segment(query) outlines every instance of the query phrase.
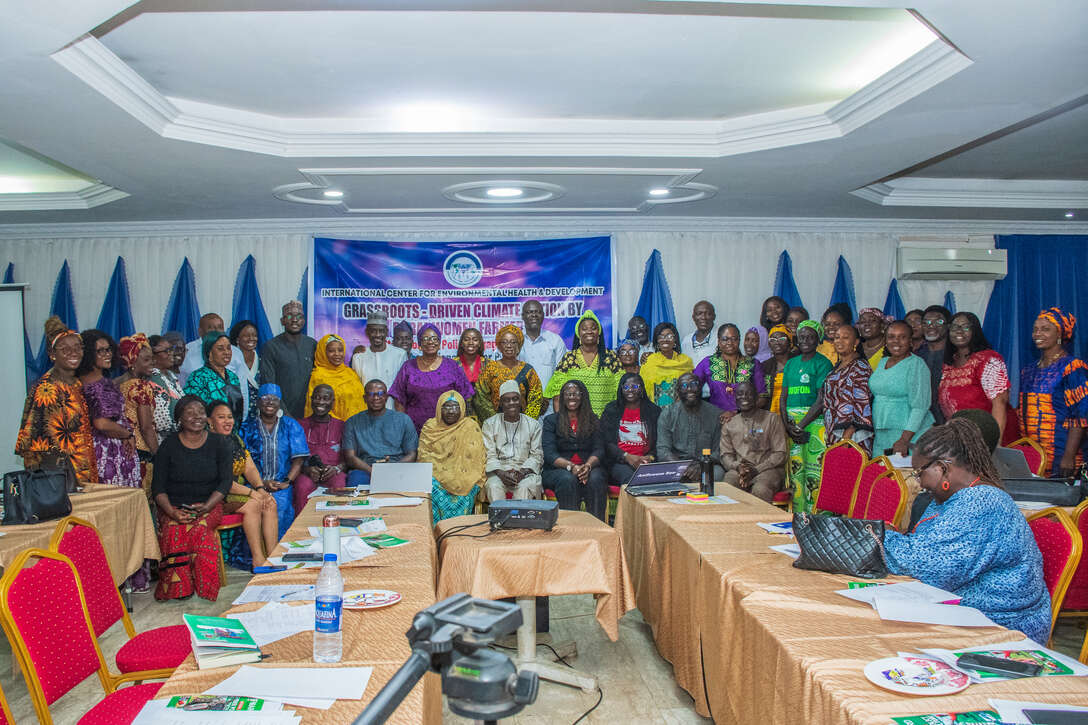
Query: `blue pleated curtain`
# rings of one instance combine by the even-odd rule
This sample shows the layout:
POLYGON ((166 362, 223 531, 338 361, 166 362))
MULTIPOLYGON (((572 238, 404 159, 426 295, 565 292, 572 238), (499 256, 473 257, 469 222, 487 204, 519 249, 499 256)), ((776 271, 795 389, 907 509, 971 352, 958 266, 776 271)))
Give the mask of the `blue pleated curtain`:
MULTIPOLYGON (((24 310, 24 358, 26 370, 26 380, 28 387, 41 376, 44 371, 40 369, 37 357, 32 353, 26 328, 24 310)), ((3 284, 11 284, 15 283, 15 265, 10 261, 4 273, 3 284)))
POLYGON ((96 327, 110 335, 116 341, 135 332, 135 326, 133 322, 129 289, 124 259, 119 256, 112 274, 96 327))
MULTIPOLYGON (((840 303, 845 303, 850 307, 852 317, 856 317, 858 311, 855 299, 854 283, 851 268, 841 254, 838 258, 836 277, 828 306, 840 303)), ((821 314, 817 311, 812 314, 821 314)))
POLYGON ((642 287, 639 299, 633 315, 644 317, 652 331, 659 322, 667 321, 675 323, 675 316, 671 293, 665 274, 660 250, 654 249, 646 262, 642 287))
POLYGON ((253 256, 249 254, 239 269, 233 293, 231 325, 243 320, 253 321, 257 328, 259 348, 263 348, 265 342, 273 337, 260 294, 255 274, 255 268, 256 262, 253 256))
POLYGON ((194 272, 187 256, 183 262, 175 279, 167 306, 164 315, 162 327, 162 334, 171 331, 177 331, 188 341, 196 340, 200 315, 196 292, 194 272))
MULTIPOLYGON (((50 316, 57 315, 70 330, 79 330, 75 306, 69 265, 67 260, 65 260, 58 274, 54 287, 50 309, 50 316)), ((47 342, 43 336, 37 356, 37 370, 44 374, 51 366, 46 347, 47 342)))
MULTIPOLYGON (((1011 235, 995 237, 996 248, 1008 250, 1008 275, 995 283, 986 312, 984 330, 989 341, 1004 357, 1011 374, 1035 362, 1037 355, 1031 336, 1032 326, 1040 311, 1054 305, 1076 316, 1078 324, 1070 352, 1083 360, 1088 353, 1084 328, 1088 321, 1088 299, 1084 291, 1088 275, 1088 235, 1011 235)), ((1018 377, 1013 382, 1014 390, 1018 390, 1018 377)))
POLYGON ((303 272, 298 293, 296 298, 302 303, 303 313, 309 320, 308 309, 308 300, 309 296, 308 281, 308 266, 303 272))
POLYGON ((784 299, 790 307, 804 307, 802 300, 794 279, 791 256, 784 250, 780 255, 778 261, 774 286, 772 294, 784 299))
POLYGON ((882 311, 886 315, 890 315, 898 320, 906 318, 906 310, 899 292, 897 280, 893 278, 890 283, 885 303, 882 311))
POLYGON ((950 290, 946 292, 943 302, 943 306, 947 309, 954 315, 957 311, 955 297, 953 293, 950 290))

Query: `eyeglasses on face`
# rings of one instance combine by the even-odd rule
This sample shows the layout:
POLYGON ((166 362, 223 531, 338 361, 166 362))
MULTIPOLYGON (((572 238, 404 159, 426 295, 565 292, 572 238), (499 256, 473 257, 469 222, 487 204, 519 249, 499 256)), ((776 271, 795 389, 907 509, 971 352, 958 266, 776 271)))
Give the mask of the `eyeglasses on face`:
POLYGON ((387 396, 387 391, 383 390, 374 390, 372 391, 366 391, 364 396, 370 397, 374 397, 379 398, 387 396))
POLYGON ((420 338, 420 343, 436 343, 440 341, 439 337, 432 335, 427 335, 420 338))
POLYGON ((285 320, 299 321, 305 319, 305 315, 298 313, 291 313, 283 315, 285 320))
POLYGON ((678 383, 677 387, 681 390, 693 389, 697 389, 701 387, 701 383, 694 381, 687 381, 678 383))
POLYGON ((972 329, 971 325, 967 324, 953 324, 949 326, 950 331, 964 332, 968 332, 972 329))
POLYGON ((152 354, 157 355, 164 354, 172 351, 174 349, 171 347, 166 347, 164 348, 156 349, 152 349, 152 354))
POLYGON ((108 356, 112 356, 113 354, 111 347, 105 347, 103 348, 96 348, 95 352, 96 356, 101 356, 99 357, 108 356))
POLYGON ((935 319, 923 319, 922 324, 923 326, 938 327, 944 326, 946 323, 943 318, 939 318, 935 319))
POLYGON ((642 385, 638 383, 627 383, 622 386, 622 390, 626 392, 633 391, 639 391, 643 389, 642 385))
POLYGON ((951 462, 943 459, 935 458, 920 468, 911 469, 914 477, 920 479, 923 473, 935 464, 940 464, 943 468, 947 469, 947 465, 951 462))

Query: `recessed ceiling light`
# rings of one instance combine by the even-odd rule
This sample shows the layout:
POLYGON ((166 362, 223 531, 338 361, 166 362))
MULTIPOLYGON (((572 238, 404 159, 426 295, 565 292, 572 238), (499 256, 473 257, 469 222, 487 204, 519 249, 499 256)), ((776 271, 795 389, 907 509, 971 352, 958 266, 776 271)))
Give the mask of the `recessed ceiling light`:
POLYGON ((1064 218, 1074 218, 1074 216, 1075 216, 1073 212, 1066 212, 1064 216, 1066 217, 1064 218))
POLYGON ((650 196, 666 196, 670 194, 670 190, 666 188, 654 188, 649 191, 650 196))
POLYGON ((344 196, 344 192, 340 190, 330 189, 324 191, 323 195, 328 198, 341 198, 344 196))
POLYGON ((518 197, 522 196, 524 192, 523 189, 512 187, 496 187, 494 188, 489 188, 486 192, 487 195, 491 197, 503 198, 518 197))

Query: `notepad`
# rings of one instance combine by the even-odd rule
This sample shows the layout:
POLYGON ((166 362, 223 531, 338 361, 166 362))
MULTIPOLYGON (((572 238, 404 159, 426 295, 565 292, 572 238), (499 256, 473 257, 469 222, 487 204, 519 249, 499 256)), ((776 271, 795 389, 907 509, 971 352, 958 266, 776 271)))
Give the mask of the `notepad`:
POLYGON ((246 665, 218 684, 205 691, 206 694, 239 695, 251 697, 259 697, 293 703, 308 699, 313 700, 314 693, 319 693, 327 699, 358 700, 362 698, 372 673, 373 667, 291 668, 259 667, 246 665))
MULTIPOLYGON (((260 661, 261 655, 258 644, 250 634, 242 623, 229 618, 198 616, 185 613, 183 617, 184 624, 189 630, 193 652, 199 669, 205 669, 260 661)), ((223 693, 227 694, 249 694, 247 693, 223 693)))
POLYGON ((314 585, 300 584, 291 584, 287 585, 248 585, 231 604, 235 605, 258 602, 289 601, 311 601, 315 600, 314 585))
POLYGON ((257 644, 263 646, 280 639, 313 630, 315 619, 315 605, 311 603, 294 606, 277 602, 270 602, 255 611, 228 614, 227 617, 241 622, 257 644))
MULTIPOLYGON (((875 600, 875 607, 882 620, 967 627, 995 627, 999 626, 980 611, 966 606, 930 603, 922 601, 891 598, 883 598, 878 596, 875 600)), ((884 587, 878 587, 874 590, 879 593, 884 587)), ((857 591, 875 591, 862 589, 857 591)))

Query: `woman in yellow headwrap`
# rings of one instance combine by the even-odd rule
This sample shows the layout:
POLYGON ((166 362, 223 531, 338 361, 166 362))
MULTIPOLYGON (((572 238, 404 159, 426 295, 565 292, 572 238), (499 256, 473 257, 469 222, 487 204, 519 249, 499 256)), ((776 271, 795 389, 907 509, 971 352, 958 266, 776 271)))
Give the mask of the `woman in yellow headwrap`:
POLYGON ((534 419, 539 418, 543 399, 541 381, 532 366, 517 359, 524 341, 524 336, 521 329, 511 324, 500 328, 495 339, 495 346, 502 356, 498 361, 487 359, 476 383, 476 394, 473 399, 474 408, 478 422, 482 423, 499 411, 500 386, 506 381, 513 380, 518 384, 522 399, 525 403, 524 413, 534 419))
POLYGON ((418 447, 418 461, 433 463, 431 500, 433 523, 448 518, 472 513, 475 498, 485 479, 486 454, 480 429, 476 422, 465 416, 466 405, 463 397, 454 390, 440 394, 434 417, 425 423, 420 433, 418 447))
POLYGON ((330 414, 335 418, 345 421, 354 414, 366 409, 364 390, 363 384, 352 368, 345 365, 346 345, 342 337, 329 333, 318 342, 315 353, 315 364, 310 377, 305 406, 305 416, 309 417, 312 413, 311 402, 314 388, 322 384, 328 385, 333 388, 335 404, 330 414))
POLYGON ((791 358, 794 344, 794 336, 784 324, 777 324, 770 329, 768 335, 768 343, 772 356, 762 363, 762 367, 765 377, 765 388, 769 397, 771 412, 780 412, 780 396, 783 374, 786 362, 791 358))

